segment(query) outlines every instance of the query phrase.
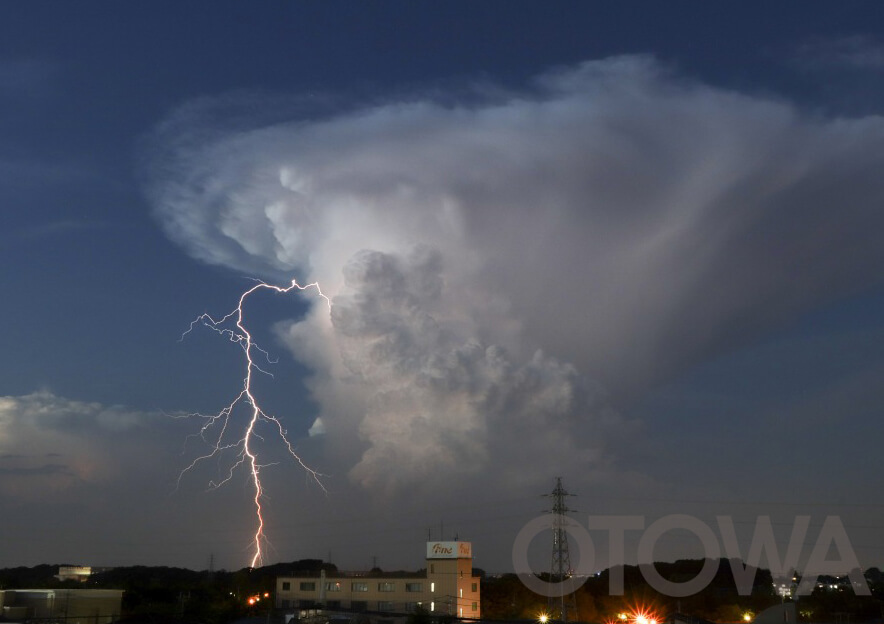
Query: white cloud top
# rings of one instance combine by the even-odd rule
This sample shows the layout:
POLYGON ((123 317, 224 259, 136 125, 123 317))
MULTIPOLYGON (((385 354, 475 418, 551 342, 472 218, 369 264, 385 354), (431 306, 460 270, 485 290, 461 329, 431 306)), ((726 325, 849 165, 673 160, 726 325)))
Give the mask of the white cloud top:
POLYGON ((196 101, 168 119, 153 138, 148 183, 158 216, 170 235, 200 260, 263 276, 318 280, 335 303, 332 314, 321 304, 283 332, 295 355, 315 370, 311 390, 321 406, 321 429, 355 481, 375 490, 401 491, 426 482, 443 486, 449 477, 493 470, 499 483, 525 480, 525 458, 533 458, 541 485, 558 471, 589 472, 606 457, 605 442, 623 423, 607 408, 596 378, 620 400, 807 310, 880 281, 884 150, 884 119, 822 119, 775 98, 731 92, 687 80, 647 57, 619 57, 550 72, 521 93, 497 91, 491 98, 466 95, 461 105, 416 95, 324 114, 278 100, 269 111, 241 98, 196 101))

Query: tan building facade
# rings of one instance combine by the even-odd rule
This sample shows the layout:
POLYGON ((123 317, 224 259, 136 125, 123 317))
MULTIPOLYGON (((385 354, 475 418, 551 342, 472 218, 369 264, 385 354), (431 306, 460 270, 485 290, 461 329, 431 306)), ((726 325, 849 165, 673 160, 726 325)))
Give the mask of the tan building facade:
POLYGON ((330 576, 324 572, 310 576, 278 577, 276 584, 276 607, 282 609, 298 609, 322 607, 328 610, 357 611, 397 614, 411 613, 420 607, 434 615, 446 615, 464 619, 477 619, 481 616, 480 579, 472 574, 472 543, 459 541, 449 542, 427 542, 426 570, 420 573, 405 575, 339 573, 330 576))
POLYGON ((18 589, 14 590, 0 590, 0 609, 4 618, 10 620, 22 620, 43 619, 49 621, 62 621, 68 624, 108 624, 120 618, 123 590, 85 589, 18 589))

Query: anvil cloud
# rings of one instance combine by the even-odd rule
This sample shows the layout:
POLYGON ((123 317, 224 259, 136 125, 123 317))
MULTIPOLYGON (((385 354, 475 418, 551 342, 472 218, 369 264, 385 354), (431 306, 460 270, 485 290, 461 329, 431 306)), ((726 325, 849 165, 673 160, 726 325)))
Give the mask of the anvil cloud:
POLYGON ((331 317, 324 305, 279 330, 295 356, 314 370, 311 387, 331 449, 352 479, 370 489, 399 492, 492 468, 498 485, 536 480, 539 488, 564 469, 588 474, 612 458, 606 441, 632 427, 611 408, 637 400, 652 386, 818 306, 878 285, 884 253, 878 234, 884 225, 884 120, 877 117, 828 119, 771 96, 733 92, 691 80, 647 56, 606 58, 548 72, 519 92, 484 87, 441 101, 421 92, 323 111, 306 100, 233 96, 192 102, 169 117, 146 142, 145 179, 156 213, 169 235, 200 260, 271 279, 318 280, 335 303, 331 317), (522 468, 528 455, 542 468, 529 477, 522 468))

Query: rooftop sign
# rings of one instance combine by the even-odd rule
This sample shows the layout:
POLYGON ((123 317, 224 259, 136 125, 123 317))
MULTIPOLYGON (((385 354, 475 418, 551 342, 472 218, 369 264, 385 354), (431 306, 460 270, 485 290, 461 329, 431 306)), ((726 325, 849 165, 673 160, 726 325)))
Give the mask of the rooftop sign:
POLYGON ((447 559, 472 558, 470 542, 450 541, 442 541, 438 542, 427 542, 427 559, 447 559))

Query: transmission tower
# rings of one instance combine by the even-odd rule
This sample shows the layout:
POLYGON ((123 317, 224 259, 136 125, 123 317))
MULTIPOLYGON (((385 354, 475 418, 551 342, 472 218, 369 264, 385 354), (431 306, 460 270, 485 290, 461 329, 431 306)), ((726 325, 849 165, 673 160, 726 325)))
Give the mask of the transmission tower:
POLYGON ((550 596, 548 600, 548 608, 550 617, 567 623, 569 611, 576 612, 576 600, 571 581, 572 570, 571 566, 566 527, 569 520, 566 514, 572 511, 565 503, 565 497, 573 496, 563 489, 561 477, 556 477, 556 486, 552 493, 543 495, 552 499, 552 508, 546 512, 552 514, 553 526, 553 539, 549 583, 560 583, 560 591, 558 596, 550 596))

